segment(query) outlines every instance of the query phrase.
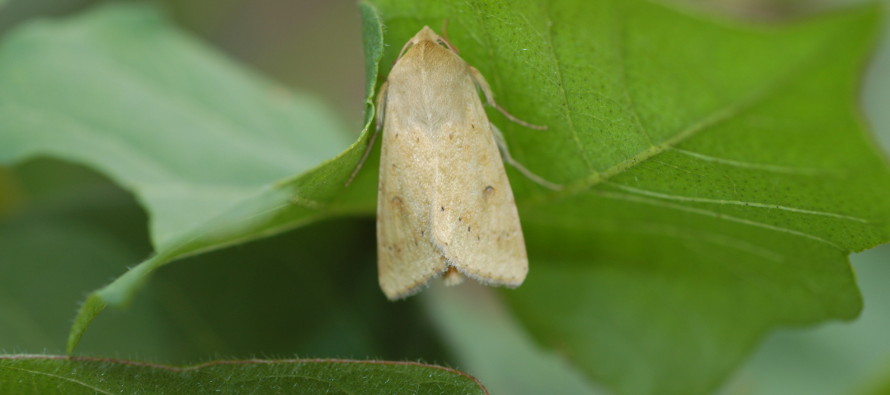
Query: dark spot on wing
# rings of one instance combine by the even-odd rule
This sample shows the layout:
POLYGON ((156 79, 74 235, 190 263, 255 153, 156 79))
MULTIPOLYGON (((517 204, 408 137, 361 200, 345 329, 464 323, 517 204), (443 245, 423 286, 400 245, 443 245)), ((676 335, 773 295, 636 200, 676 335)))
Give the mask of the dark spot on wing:
POLYGON ((488 199, 495 193, 495 190, 493 186, 489 185, 484 188, 483 193, 483 198, 487 200, 488 199))

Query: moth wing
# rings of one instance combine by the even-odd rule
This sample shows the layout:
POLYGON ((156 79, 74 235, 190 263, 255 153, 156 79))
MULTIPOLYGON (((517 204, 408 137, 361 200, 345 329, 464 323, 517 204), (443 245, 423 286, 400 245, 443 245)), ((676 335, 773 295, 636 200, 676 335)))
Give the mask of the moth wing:
POLYGON ((430 165, 426 156, 417 153, 430 152, 436 148, 429 132, 424 130, 415 122, 410 121, 410 115, 400 113, 411 107, 404 100, 402 95, 390 94, 387 98, 382 144, 378 194, 377 236, 378 244, 378 275, 381 288, 389 299, 397 299, 409 296, 417 291, 432 278, 446 270, 446 264, 444 258, 431 241, 431 208, 433 204, 432 191, 429 185, 434 182, 434 168, 430 165))
POLYGON ((458 108, 465 109, 465 113, 443 124, 437 131, 439 177, 435 189, 433 208, 433 240, 439 246, 449 263, 460 272, 485 284, 515 286, 522 284, 528 270, 528 264, 524 240, 514 198, 492 130, 473 83, 468 78, 462 88, 463 104, 458 108))

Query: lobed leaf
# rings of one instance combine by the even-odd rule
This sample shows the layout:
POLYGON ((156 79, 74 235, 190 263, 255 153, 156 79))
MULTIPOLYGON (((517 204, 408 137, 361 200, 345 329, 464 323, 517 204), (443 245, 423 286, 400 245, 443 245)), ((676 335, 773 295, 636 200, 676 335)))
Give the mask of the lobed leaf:
POLYGON ((869 5, 782 25, 756 26, 695 14, 650 1, 495 1, 412 3, 396 0, 375 0, 387 27, 386 41, 396 48, 424 24, 435 26, 447 18, 450 41, 461 50, 461 56, 487 76, 502 106, 526 120, 550 126, 546 132, 523 129, 492 112, 492 118, 507 135, 513 155, 538 174, 567 185, 564 191, 549 192, 514 172, 511 176, 529 249, 530 273, 525 285, 505 295, 515 314, 538 341, 560 351, 587 373, 619 393, 705 393, 714 389, 770 328, 857 317, 862 304, 846 255, 888 241, 890 177, 885 162, 868 137, 856 106, 860 74, 878 27, 878 9, 869 5))

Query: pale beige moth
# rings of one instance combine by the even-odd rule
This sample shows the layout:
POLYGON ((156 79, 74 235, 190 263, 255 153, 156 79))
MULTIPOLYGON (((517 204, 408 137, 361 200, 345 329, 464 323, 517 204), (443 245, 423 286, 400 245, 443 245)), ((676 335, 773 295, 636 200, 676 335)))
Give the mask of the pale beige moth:
MULTIPOLYGON (((520 286, 528 271, 528 259, 515 201, 501 157, 531 178, 545 186, 557 187, 539 178, 512 160, 497 129, 489 122, 477 89, 481 90, 489 104, 496 107, 491 90, 479 71, 467 64, 445 40, 428 27, 424 27, 406 44, 379 93, 377 124, 383 131, 379 179, 377 222, 379 284, 388 299, 400 299, 416 293, 432 278, 443 275, 447 285, 460 283, 465 276, 487 285, 520 286)), ((529 126, 502 111, 512 120, 529 126)))

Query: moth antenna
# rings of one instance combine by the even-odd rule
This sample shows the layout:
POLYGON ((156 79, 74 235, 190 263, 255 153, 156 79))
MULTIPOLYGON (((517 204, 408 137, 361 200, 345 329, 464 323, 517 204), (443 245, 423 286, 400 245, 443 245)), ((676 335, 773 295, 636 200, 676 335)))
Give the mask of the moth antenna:
POLYGON ((414 40, 409 40, 409 41, 405 43, 405 44, 400 51, 398 57, 397 55, 396 61, 402 57, 407 50, 409 48, 414 45, 414 40))
POLYGON ((564 189, 564 186, 559 184, 553 183, 534 173, 517 161, 512 157, 507 146, 505 138, 498 128, 492 122, 491 126, 496 143, 502 154, 505 162, 506 162, 519 171, 525 176, 536 183, 549 189, 557 191, 564 189))
POLYGON ((439 37, 441 42, 446 45, 449 49, 453 51, 454 53, 459 54, 459 50, 451 43, 447 33, 447 28, 449 20, 444 18, 442 28, 442 35, 439 37))
POLYGON ((482 91, 486 98, 486 102, 500 112, 507 118, 515 123, 531 129, 540 130, 546 130, 548 126, 532 124, 522 120, 506 111, 505 109, 501 107, 495 102, 493 93, 490 87, 480 72, 474 67, 470 66, 469 69, 473 79, 482 91))
POLYGON ((371 137, 367 146, 355 168, 352 172, 344 185, 344 188, 349 186, 357 175, 369 156, 374 146, 383 124, 385 99, 388 82, 384 82, 381 86, 380 90, 378 94, 375 125, 375 130, 371 137))

